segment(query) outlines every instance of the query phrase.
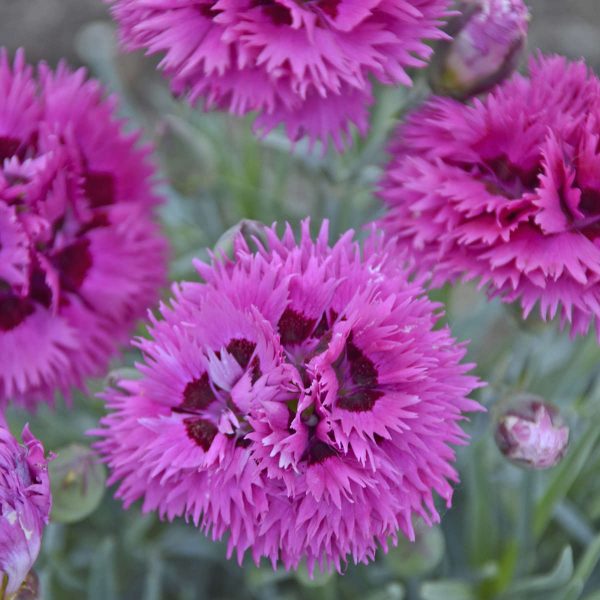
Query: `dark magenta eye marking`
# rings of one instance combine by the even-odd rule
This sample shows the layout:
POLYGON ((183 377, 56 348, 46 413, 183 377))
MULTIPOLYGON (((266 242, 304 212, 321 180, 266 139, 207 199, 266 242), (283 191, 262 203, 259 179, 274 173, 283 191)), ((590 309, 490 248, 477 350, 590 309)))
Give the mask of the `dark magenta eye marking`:
POLYGON ((0 163, 6 159, 10 158, 16 154, 22 142, 18 139, 9 137, 4 137, 0 136, 0 163))
POLYGON ((303 457, 307 462, 309 466, 322 463, 327 459, 338 454, 334 448, 321 440, 313 440, 309 445, 303 457))
POLYGON ((21 298, 15 295, 10 291, 6 292, 0 291, 0 330, 5 331, 9 331, 15 328, 19 325, 29 316, 34 312, 34 304, 27 299, 21 298))
POLYGON ((204 17, 208 19, 212 19, 219 15, 222 11, 213 8, 216 2, 212 2, 210 3, 204 4, 198 7, 199 11, 204 17))
POLYGON ((242 368, 247 368, 249 364, 256 347, 256 344, 246 339, 234 339, 229 342, 226 349, 235 359, 242 368))
POLYGON ((377 400, 384 395, 382 392, 375 390, 358 389, 357 391, 339 397, 337 403, 339 407, 352 412, 366 412, 372 410, 377 400))
POLYGON ((308 338, 315 328, 316 323, 316 319, 310 319, 301 313, 287 308, 282 315, 278 323, 278 329, 281 339, 282 344, 286 345, 297 344, 303 342, 308 338))
POLYGON ((208 374, 204 373, 199 379, 195 379, 187 384, 183 394, 183 401, 178 409, 183 412, 199 412, 207 408, 217 399, 210 385, 208 374))
MULTIPOLYGON (((350 335, 346 343, 345 354, 345 361, 349 367, 349 373, 352 385, 342 379, 342 385, 348 388, 340 393, 337 403, 339 407, 352 412, 365 412, 371 410, 379 398, 383 396, 383 392, 374 389, 378 384, 378 372, 373 362, 354 344, 352 335, 350 335)), ((341 360, 339 369, 343 367, 344 360, 341 360)))
POLYGON ((253 0, 252 7, 262 7, 264 12, 272 21, 276 25, 291 25, 293 21, 290 10, 284 6, 278 4, 272 0, 253 0))
POLYGON ((214 424, 207 420, 198 418, 188 418, 183 421, 186 428, 188 437, 194 441, 198 445, 203 448, 204 451, 208 451, 218 432, 217 428, 214 424))
POLYGON ((92 207, 96 208, 110 205, 114 203, 116 199, 116 189, 115 180, 112 174, 105 172, 96 172, 92 171, 86 173, 84 177, 84 191, 92 207))
POLYGON ((81 239, 62 249, 53 257, 52 261, 54 265, 60 273, 61 283, 64 287, 70 291, 77 291, 82 285, 89 270, 92 265, 92 257, 89 247, 91 242, 87 239, 81 239))

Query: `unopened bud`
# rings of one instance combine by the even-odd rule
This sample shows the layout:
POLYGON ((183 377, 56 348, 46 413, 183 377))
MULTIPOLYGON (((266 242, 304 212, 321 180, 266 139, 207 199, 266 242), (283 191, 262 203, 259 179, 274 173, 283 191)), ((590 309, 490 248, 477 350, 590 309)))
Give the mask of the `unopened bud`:
POLYGON ((523 0, 462 0, 457 4, 461 14, 449 24, 448 32, 454 39, 449 42, 442 42, 437 51, 432 65, 430 83, 435 93, 462 99, 487 91, 510 75, 517 67, 526 43, 529 15, 523 0))
POLYGON ((53 503, 51 516, 53 521, 61 523, 72 523, 80 521, 87 517, 99 506, 105 491, 106 469, 94 452, 87 447, 80 444, 73 444, 57 450, 57 456, 50 465, 50 471, 52 487, 53 503))
POLYGON ((569 439, 569 429, 560 416, 556 407, 544 402, 540 397, 525 395, 517 398, 512 407, 499 418, 496 428, 495 435, 496 442, 500 450, 505 457, 516 465, 536 469, 545 469, 553 467, 560 462, 566 451, 569 439))
POLYGON ((40 584, 38 576, 34 571, 30 571, 17 593, 10 600, 40 600, 41 596, 40 584))

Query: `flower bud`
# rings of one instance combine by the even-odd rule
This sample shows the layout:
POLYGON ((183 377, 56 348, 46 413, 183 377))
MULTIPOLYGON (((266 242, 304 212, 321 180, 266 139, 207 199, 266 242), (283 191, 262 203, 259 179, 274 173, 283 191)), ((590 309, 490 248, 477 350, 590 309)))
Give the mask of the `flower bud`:
POLYGON ((495 439, 500 450, 505 457, 516 465, 536 469, 545 469, 553 467, 560 462, 566 451, 569 439, 569 428, 564 423, 558 412, 557 408, 545 402, 539 397, 528 395, 524 395, 517 398, 514 405, 500 417, 496 426, 495 439))
POLYGON ((92 450, 82 444, 72 444, 57 450, 57 455, 50 465, 49 469, 53 502, 51 517, 53 522, 64 523, 74 523, 82 520, 89 516, 99 505, 105 492, 106 474, 106 469, 92 450))
POLYGON ((429 527, 420 519, 414 522, 415 534, 414 543, 404 537, 400 537, 396 546, 390 548, 384 559, 390 571, 395 575, 404 579, 414 577, 420 577, 434 570, 443 559, 445 548, 445 539, 440 527, 429 527))
POLYGON ((461 0, 458 5, 461 14, 450 23, 448 33, 454 37, 452 41, 441 43, 434 58, 430 78, 431 86, 435 93, 462 99, 487 91, 510 75, 517 66, 526 43, 529 15, 523 0, 461 0))
POLYGON ((35 572, 36 571, 30 571, 25 580, 18 591, 11 600, 39 600, 42 598, 39 578, 35 572))
POLYGON ((22 434, 23 445, 18 444, 9 431, 0 414, 0 597, 10 597, 19 591, 38 555, 41 545, 42 532, 48 520, 51 504, 51 498, 46 458, 41 443, 32 435, 26 426, 22 434))

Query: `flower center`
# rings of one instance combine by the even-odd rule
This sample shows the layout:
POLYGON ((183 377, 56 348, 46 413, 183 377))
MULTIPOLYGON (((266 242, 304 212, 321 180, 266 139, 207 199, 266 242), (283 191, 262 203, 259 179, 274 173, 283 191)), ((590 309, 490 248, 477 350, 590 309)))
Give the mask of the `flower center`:
MULTIPOLYGON (((229 394, 211 382, 208 372, 203 374, 189 382, 184 389, 181 403, 172 409, 172 413, 182 413, 192 415, 183 421, 188 437, 207 452, 218 432, 217 422, 223 411, 231 411, 240 425, 237 431, 229 436, 236 439, 236 444, 242 446, 246 444, 245 436, 250 430, 244 414, 233 402, 229 394), (213 407, 216 402, 220 407, 213 407)), ((228 344, 225 349, 246 372, 250 368, 252 384, 256 382, 262 375, 258 356, 254 356, 256 347, 255 343, 243 338, 234 338, 228 344)))
MULTIPOLYGON (((265 14, 269 16, 272 21, 275 25, 281 25, 290 26, 293 21, 291 13, 289 9, 273 0, 252 0, 251 4, 251 8, 262 7, 265 14)), ((299 3, 316 9, 334 19, 338 16, 338 7, 342 0, 299 0, 299 3)))
POLYGON ((509 199, 518 199, 522 197, 523 193, 534 190, 538 185, 541 170, 539 166, 527 171, 512 163, 506 155, 502 154, 498 156, 484 161, 479 167, 481 173, 479 178, 486 183, 486 186, 491 193, 502 195, 509 199))

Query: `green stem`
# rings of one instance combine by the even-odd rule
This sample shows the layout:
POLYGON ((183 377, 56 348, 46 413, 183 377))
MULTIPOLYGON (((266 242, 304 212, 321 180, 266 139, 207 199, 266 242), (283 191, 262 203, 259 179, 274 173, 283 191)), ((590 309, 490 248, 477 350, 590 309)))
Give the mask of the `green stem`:
POLYGON ((520 492, 521 497, 520 508, 517 523, 517 537, 519 549, 519 560, 516 566, 516 575, 523 575, 528 573, 531 568, 531 560, 534 554, 535 539, 533 529, 533 522, 535 498, 535 472, 529 471, 523 471, 520 492))
POLYGON ((406 592, 407 600, 420 600, 421 596, 420 595, 420 585, 418 579, 414 577, 410 577, 405 581, 406 587, 406 592))

